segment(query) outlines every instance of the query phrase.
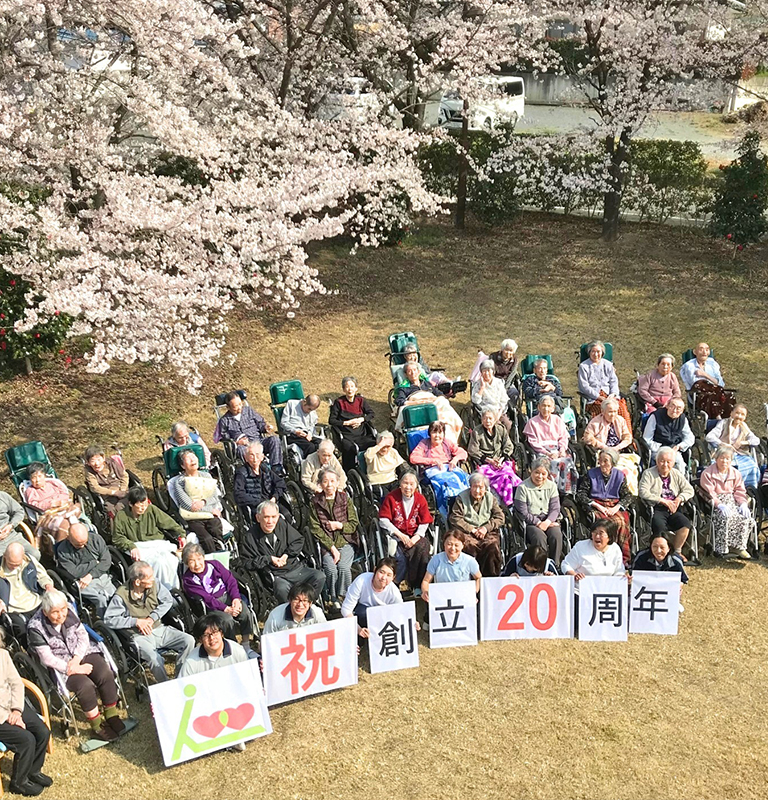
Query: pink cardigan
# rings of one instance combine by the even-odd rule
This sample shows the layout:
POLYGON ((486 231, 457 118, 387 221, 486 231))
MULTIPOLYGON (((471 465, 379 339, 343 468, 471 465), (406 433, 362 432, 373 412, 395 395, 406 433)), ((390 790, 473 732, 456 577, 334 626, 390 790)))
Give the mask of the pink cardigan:
MULTIPOLYGON (((588 445, 593 447, 598 443, 605 445, 607 440, 611 425, 607 423, 602 413, 592 418, 585 429, 583 437, 583 442, 588 445)), ((620 439, 619 443, 615 449, 621 450, 627 447, 632 441, 632 436, 626 422, 622 416, 618 414, 612 424, 616 432, 620 439)))
POLYGON ((410 455, 410 461, 412 465, 429 466, 437 466, 449 463, 453 458, 457 457, 461 460, 467 460, 467 451, 448 440, 444 440, 439 448, 432 448, 430 437, 425 437, 414 449, 410 455))
POLYGON ((554 451, 565 451, 568 446, 569 437, 567 429, 561 417, 553 413, 547 423, 538 413, 527 421, 523 432, 531 448, 536 452, 545 455, 554 451))
POLYGON ((665 402, 672 397, 681 397, 681 392, 678 380, 675 374, 671 372, 665 376, 661 376, 655 369, 637 378, 637 393, 646 403, 653 404, 659 401, 665 402))
POLYGON ((741 505, 749 501, 742 475, 734 468, 730 466, 725 476, 721 475, 715 462, 703 470, 700 479, 700 485, 712 501, 717 502, 718 495, 725 494, 732 495, 737 505, 741 505))

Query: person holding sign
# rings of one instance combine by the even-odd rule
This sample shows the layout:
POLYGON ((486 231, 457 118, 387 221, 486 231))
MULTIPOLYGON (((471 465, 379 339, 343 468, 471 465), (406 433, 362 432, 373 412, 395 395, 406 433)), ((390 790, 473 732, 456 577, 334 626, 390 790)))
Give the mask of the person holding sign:
POLYGON ((403 602, 401 593, 394 582, 396 570, 396 562, 393 558, 385 557, 378 562, 373 573, 367 572, 360 575, 353 581, 347 593, 341 608, 342 617, 356 617, 358 624, 358 635, 363 638, 368 638, 367 615, 369 607, 398 604, 403 602))
MULTIPOLYGON (((676 553, 672 552, 667 537, 661 533, 654 533, 651 538, 649 548, 638 553, 633 562, 632 567, 633 572, 640 571, 673 572, 679 572, 681 576, 681 584, 680 589, 682 594, 682 586, 688 582, 688 576, 685 570, 682 558, 676 553)), ((680 605, 680 611, 684 610, 680 605)))
POLYGON ((549 558, 545 549, 537 545, 530 545, 525 551, 514 556, 506 564, 500 577, 518 577, 547 576, 554 576, 559 574, 555 563, 549 558))
POLYGON ((346 492, 339 490, 339 477, 332 468, 322 468, 319 477, 320 491, 315 494, 311 500, 309 525, 313 536, 320 544, 322 551, 322 564, 326 577, 326 584, 329 601, 334 608, 339 609, 341 601, 352 581, 351 568, 355 553, 355 547, 359 545, 358 529, 359 521, 353 500, 346 492))
POLYGON ((676 453, 671 447, 663 447, 658 450, 656 457, 656 465, 644 471, 641 477, 639 488, 640 499, 650 505, 652 510, 651 526, 654 534, 660 534, 666 531, 674 531, 674 552, 683 562, 682 549, 688 537, 692 524, 689 518, 680 510, 680 506, 692 499, 695 491, 682 472, 674 468, 676 453))
POLYGON ((626 574, 624 566, 622 550, 616 542, 616 534, 617 530, 615 522, 610 519, 598 519, 590 527, 591 539, 578 541, 564 558, 561 564, 561 570, 564 575, 572 575, 576 582, 587 576, 621 576, 626 574))
POLYGON ((448 517, 448 528, 462 531, 465 536, 464 550, 467 555, 477 557, 483 576, 497 576, 501 566, 501 554, 499 544, 499 528, 504 525, 505 517, 496 497, 491 493, 488 478, 480 472, 475 472, 469 478, 470 487, 456 497, 448 517))
POLYGON ((213 611, 206 614, 196 621, 193 630, 194 637, 200 646, 189 653, 180 667, 178 677, 184 678, 211 670, 220 668, 247 661, 249 656, 245 649, 235 641, 225 638, 225 632, 224 627, 226 622, 221 612, 213 611))
POLYGON ((314 603, 318 596, 310 584, 296 584, 291 587, 288 597, 288 602, 280 605, 273 609, 266 620, 263 631, 264 635, 275 632, 327 622, 322 608, 314 603))
POLYGON ((384 499, 379 514, 380 527, 390 536, 390 555, 397 555, 398 568, 396 577, 398 584, 405 576, 411 588, 420 591, 430 553, 430 544, 426 537, 429 526, 433 521, 426 499, 418 490, 418 480, 415 473, 409 470, 401 476, 398 488, 389 493, 384 499))
POLYGON ((550 461, 547 457, 541 456, 533 460, 529 477, 517 488, 514 504, 515 512, 521 517, 525 525, 525 537, 527 542, 547 549, 549 556, 558 564, 561 559, 563 539, 561 530, 557 522, 560 511, 560 501, 557 486, 550 478, 550 461))
POLYGON ((443 538, 443 545, 444 551, 436 554, 430 560, 421 586, 422 596, 425 603, 429 603, 429 584, 433 582, 439 583, 452 582, 462 582, 474 579, 476 583, 476 592, 480 592, 480 581, 482 576, 476 559, 464 553, 465 535, 460 531, 448 531, 443 538))
POLYGON ((746 547, 751 526, 751 513, 748 503, 748 497, 742 476, 732 465, 735 452, 730 445, 719 445, 715 455, 715 463, 709 465, 701 474, 700 485, 706 497, 713 504, 714 544, 715 555, 722 557, 728 553, 729 549, 734 550, 738 557, 746 560, 751 559, 746 547))

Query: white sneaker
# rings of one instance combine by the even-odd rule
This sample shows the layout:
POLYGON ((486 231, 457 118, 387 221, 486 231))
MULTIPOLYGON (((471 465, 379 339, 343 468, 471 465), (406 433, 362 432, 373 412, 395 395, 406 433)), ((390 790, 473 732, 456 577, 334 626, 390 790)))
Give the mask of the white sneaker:
POLYGON ((230 747, 232 748, 228 748, 233 752, 244 752, 246 749, 246 745, 244 742, 240 742, 230 747))
POLYGON ((684 607, 682 603, 680 603, 679 606, 679 612, 681 615, 684 611, 684 607))

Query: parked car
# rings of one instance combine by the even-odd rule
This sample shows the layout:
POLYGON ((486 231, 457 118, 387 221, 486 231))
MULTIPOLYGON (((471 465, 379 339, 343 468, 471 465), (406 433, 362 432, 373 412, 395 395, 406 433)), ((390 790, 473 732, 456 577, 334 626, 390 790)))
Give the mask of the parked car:
MULTIPOLYGON (((502 123, 516 124, 517 120, 524 115, 525 105, 525 86, 522 78, 511 76, 488 76, 481 79, 483 94, 487 96, 480 102, 469 108, 469 129, 474 130, 492 130, 502 123)), ((438 115, 438 125, 450 129, 461 129, 463 116, 463 99, 457 91, 449 91, 443 94, 438 115)))

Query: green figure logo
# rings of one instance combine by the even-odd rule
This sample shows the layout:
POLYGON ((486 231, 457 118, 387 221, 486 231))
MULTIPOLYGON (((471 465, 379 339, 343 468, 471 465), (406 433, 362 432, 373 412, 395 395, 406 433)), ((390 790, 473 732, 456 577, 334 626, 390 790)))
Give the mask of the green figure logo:
POLYGON ((261 725, 244 728, 253 716, 255 709, 251 704, 245 703, 235 708, 230 708, 216 712, 210 715, 196 718, 192 723, 193 731, 207 738, 207 742, 197 742, 188 735, 188 731, 197 688, 191 684, 184 687, 183 692, 188 699, 185 702, 172 755, 172 761, 179 761, 184 744, 194 753, 199 755, 223 746, 233 745, 240 741, 266 732, 265 728, 261 725), (221 735, 221 731, 228 726, 233 732, 221 735))

